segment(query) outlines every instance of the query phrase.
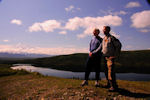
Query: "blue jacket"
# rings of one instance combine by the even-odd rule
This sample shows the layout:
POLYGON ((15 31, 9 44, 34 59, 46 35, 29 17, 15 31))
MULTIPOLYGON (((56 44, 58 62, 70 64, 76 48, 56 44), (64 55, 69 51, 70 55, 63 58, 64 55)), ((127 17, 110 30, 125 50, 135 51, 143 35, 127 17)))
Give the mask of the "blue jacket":
POLYGON ((101 56, 102 54, 101 49, 102 51, 102 38, 98 36, 96 36, 98 37, 94 36, 91 41, 90 44, 90 53, 91 51, 93 55, 96 56, 101 56))

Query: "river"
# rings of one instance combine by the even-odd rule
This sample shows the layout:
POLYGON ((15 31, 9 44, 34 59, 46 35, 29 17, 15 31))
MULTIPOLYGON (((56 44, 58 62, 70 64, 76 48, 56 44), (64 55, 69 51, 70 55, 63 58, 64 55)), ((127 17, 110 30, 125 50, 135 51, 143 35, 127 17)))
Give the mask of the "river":
MULTIPOLYGON (((24 69, 31 72, 38 72, 44 75, 49 76, 54 76, 64 78, 73 78, 80 79, 84 79, 84 72, 77 72, 65 71, 52 69, 48 68, 36 67, 29 64, 16 64, 12 67, 10 68, 15 69, 24 69)), ((116 76, 117 79, 122 80, 137 81, 150 81, 150 74, 144 74, 128 73, 117 73, 116 76)), ((92 79, 96 78, 95 77, 95 73, 93 72, 92 71, 89 78, 92 79)), ((105 78, 104 72, 101 72, 100 75, 102 79, 106 79, 105 78)))

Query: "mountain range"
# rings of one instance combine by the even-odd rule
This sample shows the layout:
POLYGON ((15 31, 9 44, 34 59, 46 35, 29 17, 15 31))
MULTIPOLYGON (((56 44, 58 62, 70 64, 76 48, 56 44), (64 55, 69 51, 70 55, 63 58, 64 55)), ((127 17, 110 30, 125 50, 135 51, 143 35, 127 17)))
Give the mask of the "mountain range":
POLYGON ((0 52, 0 58, 36 58, 49 57, 54 56, 52 55, 41 54, 27 53, 14 53, 4 52, 0 52))

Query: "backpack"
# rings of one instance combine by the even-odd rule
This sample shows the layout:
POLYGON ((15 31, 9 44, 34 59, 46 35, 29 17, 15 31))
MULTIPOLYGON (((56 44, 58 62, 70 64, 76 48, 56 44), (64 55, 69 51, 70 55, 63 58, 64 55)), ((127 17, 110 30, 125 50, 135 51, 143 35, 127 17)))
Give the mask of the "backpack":
POLYGON ((115 50, 115 55, 118 56, 120 55, 122 46, 121 41, 120 43, 119 39, 115 38, 117 37, 111 36, 111 40, 114 48, 115 50))

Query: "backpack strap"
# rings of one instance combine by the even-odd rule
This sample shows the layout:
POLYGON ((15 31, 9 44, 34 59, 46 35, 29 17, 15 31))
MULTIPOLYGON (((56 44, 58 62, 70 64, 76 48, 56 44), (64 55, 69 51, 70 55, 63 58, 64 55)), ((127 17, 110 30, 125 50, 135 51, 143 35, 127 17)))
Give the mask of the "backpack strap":
POLYGON ((102 38, 99 36, 97 36, 97 39, 101 42, 102 42, 102 38))

